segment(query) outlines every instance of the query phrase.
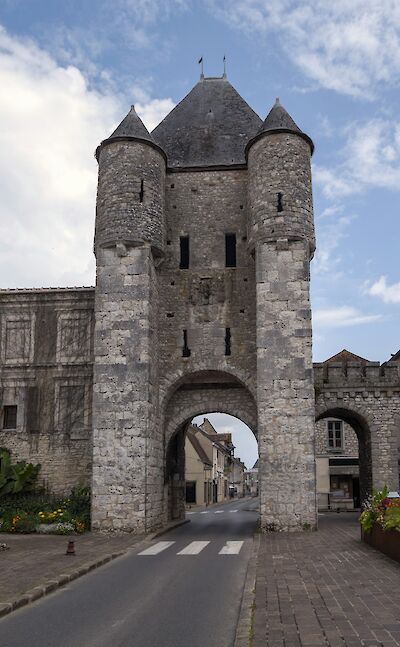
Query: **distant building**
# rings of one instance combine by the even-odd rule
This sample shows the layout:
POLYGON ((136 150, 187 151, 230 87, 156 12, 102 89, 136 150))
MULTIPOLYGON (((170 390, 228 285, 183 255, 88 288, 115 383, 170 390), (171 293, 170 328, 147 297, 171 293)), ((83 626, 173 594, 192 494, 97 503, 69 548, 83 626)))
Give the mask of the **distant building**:
POLYGON ((186 505, 204 505, 221 502, 235 496, 244 496, 244 473, 245 465, 240 459, 234 456, 234 447, 231 433, 218 433, 206 417, 200 426, 190 425, 186 435, 185 448, 185 469, 186 505))
POLYGON ((258 481, 258 470, 259 460, 257 459, 252 468, 246 471, 244 475, 245 483, 245 495, 257 496, 259 488, 258 481))

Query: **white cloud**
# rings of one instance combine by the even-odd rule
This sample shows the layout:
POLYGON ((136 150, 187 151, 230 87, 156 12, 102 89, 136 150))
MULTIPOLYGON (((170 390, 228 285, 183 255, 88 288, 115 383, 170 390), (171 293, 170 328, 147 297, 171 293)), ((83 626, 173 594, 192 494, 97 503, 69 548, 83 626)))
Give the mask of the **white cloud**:
POLYGON ((311 79, 323 87, 354 96, 371 96, 379 84, 397 84, 400 79, 400 4, 392 0, 382 0, 378 3, 373 0, 336 0, 332 3, 325 0, 314 0, 310 2, 298 0, 208 0, 208 4, 214 13, 232 26, 246 32, 253 39, 256 31, 267 39, 272 32, 288 57, 311 79))
POLYGON ((333 328, 353 326, 372 323, 377 321, 383 317, 380 315, 366 315, 362 313, 357 309, 351 306, 340 306, 335 308, 317 309, 313 310, 313 323, 316 327, 316 329, 325 328, 333 328))
POLYGON ((384 303, 400 303, 400 282, 389 285, 387 282, 387 276, 382 276, 368 288, 367 286, 366 292, 370 295, 378 297, 383 300, 384 303))
MULTIPOLYGON (((93 153, 97 144, 109 134, 128 110, 115 96, 90 89, 80 70, 73 66, 62 67, 33 42, 12 37, 0 27, 0 84, 2 91, 0 102, 0 228, 0 271, 2 287, 24 287, 45 285, 90 284, 94 282, 93 239, 97 168, 93 153)), ((140 106, 140 112, 150 126, 169 109, 170 100, 149 99, 140 106)))
POLYGON ((317 232, 317 248, 315 257, 312 266, 313 272, 317 274, 324 273, 329 273, 330 278, 338 278, 341 274, 341 264, 342 260, 340 250, 344 240, 347 236, 348 228, 355 217, 347 216, 342 215, 344 207, 337 204, 327 208, 316 218, 317 232))
POLYGON ((334 199, 363 191, 371 187, 388 189, 396 191, 400 190, 400 123, 382 119, 373 119, 366 122, 350 124, 347 129, 347 141, 341 153, 342 163, 330 168, 314 165, 313 176, 315 183, 321 186, 324 195, 328 198, 334 199))

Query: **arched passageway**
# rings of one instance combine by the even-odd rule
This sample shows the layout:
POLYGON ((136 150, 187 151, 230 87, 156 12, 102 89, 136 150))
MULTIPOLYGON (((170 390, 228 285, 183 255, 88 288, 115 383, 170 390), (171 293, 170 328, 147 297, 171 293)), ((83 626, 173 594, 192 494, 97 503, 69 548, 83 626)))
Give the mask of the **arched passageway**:
POLYGON ((202 454, 205 469, 204 480, 199 482, 196 487, 203 489, 204 496, 199 498, 202 503, 206 504, 219 501, 229 496, 229 479, 227 472, 230 468, 234 454, 227 447, 232 439, 210 438, 205 430, 190 425, 194 417, 215 412, 227 414, 239 420, 257 437, 257 416, 255 402, 249 390, 236 378, 229 374, 213 371, 192 374, 179 383, 178 387, 170 397, 165 410, 164 440, 165 444, 165 470, 164 479, 166 512, 168 520, 184 518, 185 514, 186 488, 185 457, 185 446, 189 432, 193 446, 197 447, 201 461, 202 454))
MULTIPOLYGON (((372 491, 373 484, 372 463, 371 436, 371 430, 366 418, 358 412, 346 408, 338 407, 332 407, 324 410, 316 416, 316 422, 327 419, 337 420, 348 424, 355 432, 358 442, 359 483, 359 492, 352 493, 357 503, 365 501, 372 491)), ((329 448, 332 452, 333 457, 335 450, 336 438, 333 436, 333 442, 329 448)), ((333 434, 335 433, 335 429, 333 425, 333 434)), ((328 445, 329 439, 326 440, 328 445)))

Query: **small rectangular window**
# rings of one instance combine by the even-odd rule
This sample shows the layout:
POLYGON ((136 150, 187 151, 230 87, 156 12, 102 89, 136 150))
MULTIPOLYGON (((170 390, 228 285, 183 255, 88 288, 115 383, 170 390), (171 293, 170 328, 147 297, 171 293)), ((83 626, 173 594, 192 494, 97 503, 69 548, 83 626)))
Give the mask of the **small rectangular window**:
POLYGON ((230 356, 231 354, 231 330, 230 328, 226 328, 225 331, 225 356, 230 356))
POLYGON ((329 449, 343 449, 343 425, 342 421, 328 421, 327 425, 328 433, 328 445, 329 449))
POLYGON ((189 267, 189 236, 181 236, 180 239, 180 269, 188 269, 189 267))
POLYGON ((225 267, 236 267, 236 234, 225 234, 225 267))
POLYGON ((182 356, 185 357, 190 357, 191 353, 190 349, 188 346, 188 340, 187 331, 185 328, 183 331, 183 343, 182 356))
POLYGON ((16 429, 17 417, 17 405, 10 405, 4 406, 3 417, 3 429, 16 429))

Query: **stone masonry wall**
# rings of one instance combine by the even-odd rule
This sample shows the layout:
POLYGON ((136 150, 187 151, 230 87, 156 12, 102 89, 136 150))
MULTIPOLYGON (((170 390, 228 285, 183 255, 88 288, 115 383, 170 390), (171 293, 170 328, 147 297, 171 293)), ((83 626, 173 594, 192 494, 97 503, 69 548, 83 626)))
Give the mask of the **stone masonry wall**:
MULTIPOLYGON (((358 441, 356 433, 348 423, 344 422, 343 425, 343 446, 342 450, 335 450, 334 455, 343 454, 341 455, 358 457, 358 441)), ((328 445, 328 440, 327 419, 316 422, 316 433, 315 437, 316 441, 316 456, 326 456, 332 453, 328 445)), ((336 420, 332 416, 329 420, 336 420)))
POLYGON ((400 372, 398 362, 381 367, 378 363, 371 362, 365 365, 350 363, 346 366, 339 364, 315 364, 314 371, 316 394, 316 418, 338 417, 352 426, 356 431, 359 439, 360 455, 360 483, 368 470, 370 479, 369 488, 380 488, 387 484, 390 489, 397 489, 399 485, 398 454, 400 446, 400 372))
POLYGON ((165 162, 160 152, 149 146, 130 142, 114 142, 101 148, 99 162, 99 175, 96 220, 96 246, 108 244, 112 244, 116 241, 134 243, 150 242, 155 249, 163 251, 165 235, 164 224, 165 162))
POLYGON ((0 290, 0 412, 0 446, 8 448, 14 460, 25 460, 42 465, 38 479, 52 491, 61 494, 68 493, 73 486, 90 483, 91 463, 93 317, 94 289, 84 289, 0 290), (17 406, 17 423, 15 429, 4 429, 4 406, 17 406))
POLYGON ((247 248, 247 216, 246 171, 205 171, 199 172, 168 173, 166 186, 167 243, 165 259, 157 271, 160 288, 159 321, 160 341, 160 391, 163 411, 167 405, 169 397, 182 379, 198 371, 220 371, 235 376, 254 393, 255 383, 255 298, 254 263, 247 248), (237 267, 225 268, 225 233, 236 233, 236 245, 237 267), (180 236, 189 236, 190 254, 189 269, 179 269, 180 253, 180 236), (183 357, 183 333, 186 329, 190 357, 183 357), (226 328, 230 328, 231 354, 225 355, 226 328))

